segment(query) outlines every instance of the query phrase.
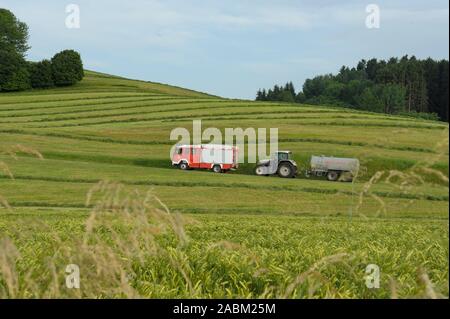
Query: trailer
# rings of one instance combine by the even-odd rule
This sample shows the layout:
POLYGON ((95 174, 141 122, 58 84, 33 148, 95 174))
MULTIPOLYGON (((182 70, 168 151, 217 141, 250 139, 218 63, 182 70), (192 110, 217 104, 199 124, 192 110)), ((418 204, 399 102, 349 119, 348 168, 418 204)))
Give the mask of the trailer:
POLYGON ((201 145, 179 145, 175 147, 175 151, 172 157, 172 165, 184 170, 193 169, 208 169, 218 173, 236 169, 238 168, 238 148, 234 146, 214 144, 203 144, 201 145))
POLYGON ((360 164, 358 159, 352 158, 347 158, 327 157, 323 156, 311 156, 310 169, 306 171, 306 176, 308 177, 312 175, 317 176, 326 176, 329 181, 336 181, 341 178, 341 180, 346 181, 352 181, 357 174, 359 170, 360 164))

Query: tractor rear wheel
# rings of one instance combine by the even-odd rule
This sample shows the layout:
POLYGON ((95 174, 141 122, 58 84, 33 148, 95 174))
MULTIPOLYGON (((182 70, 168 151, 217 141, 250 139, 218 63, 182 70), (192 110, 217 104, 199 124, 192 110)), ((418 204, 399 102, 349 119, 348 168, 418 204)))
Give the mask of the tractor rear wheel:
POLYGON ((337 181, 339 177, 340 174, 338 172, 334 171, 329 171, 327 175, 327 179, 330 181, 337 181))
POLYGON ((222 171, 222 169, 220 165, 214 165, 212 169, 213 171, 213 172, 217 173, 221 173, 222 171))
POLYGON ((189 169, 189 165, 185 162, 181 162, 179 165, 179 168, 182 170, 187 170, 189 169))
POLYGON ((294 169, 292 165, 287 163, 284 163, 279 166, 278 170, 277 174, 278 172, 279 177, 286 178, 292 178, 294 175, 294 169))

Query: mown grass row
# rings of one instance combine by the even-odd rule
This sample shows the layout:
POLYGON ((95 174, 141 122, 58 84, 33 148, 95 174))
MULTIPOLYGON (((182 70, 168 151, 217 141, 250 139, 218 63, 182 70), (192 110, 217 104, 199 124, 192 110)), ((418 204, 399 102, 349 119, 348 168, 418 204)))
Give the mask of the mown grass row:
MULTIPOLYGON (((231 105, 227 105, 199 107, 190 107, 171 109, 156 110, 121 113, 111 113, 94 115, 78 116, 55 118, 31 119, 31 120, 1 122, 0 123, 12 123, 21 124, 32 123, 53 122, 79 120, 87 120, 101 118, 117 117, 137 115, 145 115, 157 113, 161 113, 182 112, 200 110, 208 110, 215 111, 219 109, 244 108, 257 108, 261 109, 268 106, 252 105, 238 106, 233 104, 231 105)), ((368 117, 362 117, 357 115, 345 116, 339 115, 325 116, 310 116, 310 114, 334 114, 331 112, 325 111, 303 110, 299 111, 297 110, 293 111, 265 112, 261 110, 257 112, 233 113, 231 112, 227 114, 238 115, 244 114, 251 116, 255 114, 278 114, 281 112, 285 113, 304 114, 308 114, 308 116, 298 116, 295 118, 302 119, 372 119, 368 117)), ((162 103, 160 104, 154 104, 142 106, 142 107, 155 106, 172 106, 173 104, 162 103)), ((210 118, 203 115, 198 115, 203 119, 208 119, 210 118)), ((190 119, 194 119, 197 115, 189 115, 190 119)), ((182 105, 186 103, 178 103, 182 105)), ((195 104, 199 104, 197 101, 195 104)))
MULTIPOLYGON (((105 114, 85 115, 70 116, 55 118, 46 118, 15 121, 0 122, 1 123, 10 123, 23 124, 28 123, 51 122, 92 119, 124 116, 137 115, 144 115, 156 113, 160 113, 181 112, 197 110, 211 110, 237 108, 261 108, 269 106, 256 104, 242 105, 217 103, 217 105, 213 105, 214 101, 183 101, 175 103, 167 99, 163 104, 159 101, 156 103, 140 105, 136 107, 128 106, 120 108, 123 109, 146 108, 150 107, 161 106, 169 107, 176 105, 201 104, 206 103, 212 103, 208 106, 188 107, 171 109, 149 110, 148 111, 144 110, 124 113, 119 113, 109 112, 105 114)), ((300 111, 296 110, 292 112, 299 113, 311 114, 320 113, 331 113, 326 111, 304 110, 300 111)), ((71 111, 71 113, 86 113, 81 111, 71 111)), ((89 112, 99 112, 99 109, 86 111, 89 112)), ((258 114, 268 114, 262 111, 261 110, 258 114)), ((312 118, 322 118, 320 117, 309 117, 312 118)), ((51 115, 59 115, 57 114, 51 113, 51 115)), ((103 111, 110 111, 107 109, 103 111)), ((43 114, 39 114, 40 117, 43 114)), ((31 115, 35 116, 36 114, 31 115)))
MULTIPOLYGON (((334 195, 339 194, 351 196, 357 196, 361 193, 344 190, 327 188, 329 189, 320 188, 284 185, 260 185, 244 183, 218 183, 199 181, 200 182, 174 181, 155 181, 149 180, 143 181, 121 180, 117 181, 126 185, 145 186, 164 186, 181 188, 186 187, 208 187, 221 188, 244 189, 250 189, 276 191, 284 192, 289 191, 293 192, 314 193, 328 195, 334 195)), ((449 201, 449 195, 443 195, 419 194, 393 192, 371 191, 372 194, 385 198, 393 198, 417 200, 440 201, 449 201)), ((94 184, 99 182, 99 179, 85 178, 74 178, 35 176, 15 175, 14 178, 18 180, 41 181, 49 182, 66 183, 94 184)), ((0 179, 9 179, 9 177, 4 175, 0 175, 0 179)))
MULTIPOLYGON (((173 145, 173 141, 163 140, 122 140, 106 137, 84 136, 79 136, 66 133, 57 133, 47 132, 49 133, 27 131, 14 129, 0 130, 0 134, 7 134, 28 135, 45 137, 64 138, 76 140, 117 144, 132 145, 173 145)), ((391 150, 406 151, 428 153, 436 154, 436 151, 432 149, 409 146, 397 146, 364 142, 335 140, 315 138, 279 138, 278 143, 319 143, 337 145, 341 145, 361 147, 372 147, 391 150)), ((203 141, 207 143, 208 141, 203 141)))
POLYGON ((81 94, 106 93, 114 93, 118 91, 126 93, 152 93, 144 89, 139 88, 135 86, 129 86, 115 87, 111 85, 99 84, 95 85, 92 83, 88 84, 83 81, 71 86, 67 87, 57 87, 45 89, 31 89, 26 91, 12 92, 2 92, 5 97, 22 97, 38 96, 40 97, 52 95, 60 95, 81 94))
POLYGON ((50 115, 58 115, 78 113, 88 113, 102 111, 117 110, 123 109, 145 107, 153 104, 146 104, 153 101, 159 103, 166 101, 171 104, 174 101, 189 101, 190 99, 182 97, 170 97, 160 96, 162 97, 140 99, 136 99, 116 102, 118 101, 106 102, 108 103, 83 103, 79 104, 62 106, 63 111, 60 110, 60 106, 46 106, 45 109, 51 109, 55 108, 57 110, 49 111, 35 111, 31 113, 17 113, 24 110, 11 110, 12 113, 4 114, 0 114, 0 118, 7 118, 28 117, 50 115), (124 105, 122 104, 136 103, 139 102, 146 102, 142 107, 141 104, 124 105), (77 109, 64 110, 67 108, 75 108, 77 109), (119 104, 119 107, 115 107, 114 104, 119 104), (98 107, 98 106, 109 105, 106 107, 98 107), (79 107, 90 107, 80 109, 79 107))
MULTIPOLYGON (((376 123, 364 122, 359 123, 345 122, 323 122, 302 122, 301 125, 315 126, 330 125, 335 126, 339 126, 374 127, 406 128, 431 129, 437 129, 442 130, 446 128, 446 126, 438 124, 434 125, 408 124, 410 123, 400 123, 393 124, 380 122, 376 123)), ((275 116, 277 117, 252 117, 251 120, 292 120, 305 119, 304 117, 292 116, 285 116, 281 117, 275 116)), ((227 118, 226 117, 220 118, 216 118, 212 117, 210 118, 205 118, 204 121, 221 120, 248 120, 249 118, 242 117, 242 118, 237 117, 227 118)), ((175 120, 164 120, 164 122, 173 121, 175 120)), ((180 121, 192 120, 192 119, 184 119, 180 121)), ((348 117, 344 116, 343 118, 347 119, 348 117)), ((369 116, 366 120, 370 120, 369 116)), ((408 120, 404 121, 408 122, 408 120)))
MULTIPOLYGON (((424 121, 417 121, 413 118, 396 118, 385 116, 375 113, 370 113, 368 114, 364 113, 343 112, 339 112, 333 109, 328 109, 330 110, 320 108, 315 110, 316 111, 311 110, 311 113, 318 113, 331 114, 336 113, 351 114, 349 115, 337 115, 332 118, 345 119, 361 119, 376 120, 391 121, 414 122, 426 122, 424 121)), ((291 119, 304 119, 304 117, 294 116, 271 117, 259 116, 254 116, 254 114, 250 114, 251 116, 250 118, 244 117, 240 118, 235 116, 230 117, 222 116, 216 117, 215 114, 203 118, 205 121, 234 120, 261 120, 284 119, 288 120, 291 119)), ((164 120, 164 122, 181 122, 186 120, 184 119, 174 119, 170 120, 164 120)), ((287 106, 285 105, 278 105, 281 106, 287 106)), ((277 112, 280 113, 285 113, 283 112, 277 112)))
MULTIPOLYGON (((399 123, 393 124, 380 122, 376 123, 359 123, 337 122, 304 122, 300 125, 319 126, 323 125, 344 126, 355 126, 362 127, 366 126, 373 127, 381 127, 404 128, 443 129, 447 128, 447 126, 440 124, 427 125, 419 124, 410 124, 407 122, 417 122, 414 120, 406 119, 403 121, 407 123, 399 123)), ((261 116, 243 117, 239 117, 235 116, 231 117, 218 117, 205 115, 201 118, 204 122, 208 121, 245 120, 300 120, 305 119, 305 117, 297 116, 277 116, 265 117, 261 116)), ((180 122, 191 121, 194 117, 185 117, 181 118, 163 119, 162 122, 180 122)), ((352 119, 352 117, 346 116, 342 116, 343 119, 352 119)), ((362 118, 362 119, 371 120, 371 117, 362 118)), ((381 117, 383 121, 388 118, 381 117)), ((276 112, 277 115, 281 112, 276 112)))
MULTIPOLYGON (((219 115, 227 115, 227 118, 217 118, 211 117, 210 113, 191 115, 178 115, 163 117, 137 118, 119 119, 101 121, 78 123, 67 123, 59 125, 45 126, 34 126, 37 128, 46 128, 48 127, 55 128, 89 126, 112 124, 139 123, 161 121, 165 122, 175 120, 190 121, 201 118, 205 121, 212 120, 246 120, 250 119, 254 120, 271 119, 284 119, 288 120, 297 119, 311 119, 294 115, 282 117, 258 117, 258 116, 250 118, 244 117, 238 117, 243 115, 250 116, 263 114, 267 115, 280 114, 280 111, 260 112, 230 112, 226 114, 216 114, 219 115)), ((325 125, 342 126, 375 127, 413 128, 430 129, 438 129, 442 130, 446 126, 436 125, 428 125, 404 123, 395 123, 374 122, 343 122, 331 121, 329 122, 322 121, 318 122, 302 122, 301 125, 318 126, 325 125)), ((302 113, 301 111, 290 111, 291 114, 302 113)), ((347 117, 343 117, 346 119, 354 119, 347 117)))
MULTIPOLYGON (((141 104, 123 105, 121 104, 129 103, 146 102, 153 101, 160 102, 164 100, 169 103, 160 105, 170 105, 202 103, 234 103, 229 106, 232 107, 266 107, 271 106, 275 107, 280 106, 284 106, 286 105, 272 104, 274 105, 248 103, 247 101, 240 101, 240 102, 223 99, 206 99, 199 100, 198 98, 170 96, 159 96, 155 98, 140 98, 123 100, 119 101, 115 100, 111 101, 107 100, 102 102, 86 103, 53 106, 49 105, 33 108, 21 108, 23 109, 11 108, 4 111, 11 111, 20 112, 26 110, 59 109, 63 108, 88 107, 90 108, 86 108, 60 112, 52 112, 47 115, 55 115, 69 113, 85 113, 102 111, 117 110, 136 108, 144 108, 155 104, 141 104), (108 108, 97 108, 97 106, 102 106, 108 104, 108 108), (111 107, 117 104, 121 105, 117 107, 111 107), (174 101, 181 101, 178 103, 174 103, 174 101), (240 105, 239 103, 245 103, 244 105, 240 105)), ((16 113, 4 115, 0 115, 0 117, 6 118, 11 117, 19 117, 32 116, 45 115, 47 114, 32 112, 34 113, 22 114, 18 114, 16 113)), ((303 108, 307 112, 314 112, 321 113, 332 112, 325 109, 310 109, 303 108)), ((291 106, 293 107, 300 108, 297 106, 291 106)))
MULTIPOLYGON (((156 96, 152 97, 136 97, 131 99, 126 97, 118 97, 115 99, 100 99, 99 101, 95 101, 87 102, 80 98, 80 102, 75 103, 74 101, 72 102, 61 104, 63 102, 38 102, 39 106, 18 108, 14 106, 13 107, 0 109, 0 112, 11 112, 34 111, 39 112, 43 110, 52 109, 63 109, 68 108, 75 107, 103 105, 108 105, 124 103, 133 102, 145 101, 149 101, 163 97, 170 99, 175 97, 156 96)), ((2 115, 7 117, 8 115, 2 115)), ((12 114, 17 114, 16 112, 12 114)), ((35 112, 31 114, 36 114, 35 112)))
MULTIPOLYGON (((309 218, 317 219, 326 217, 329 222, 338 219, 346 218, 350 221, 362 219, 373 221, 377 220, 391 223, 396 221, 401 222, 411 220, 418 222, 444 222, 448 221, 448 217, 413 215, 394 215, 390 214, 388 218, 382 215, 362 215, 358 214, 338 212, 331 214, 326 214, 319 218, 317 213, 309 212, 301 212, 293 210, 286 210, 282 212, 282 217, 309 218)), ((263 216, 272 217, 279 214, 272 209, 252 208, 236 208, 216 207, 212 208, 186 207, 177 207, 173 212, 187 215, 205 215, 210 216, 227 215, 234 218, 242 218, 242 216, 262 217, 263 216)), ((13 213, 24 208, 32 208, 40 210, 45 209, 75 209, 84 213, 95 206, 79 202, 63 203, 36 201, 8 201, 13 209, 13 213)), ((58 216, 63 212, 55 211, 54 215, 58 216)), ((21 214, 24 218, 26 215, 21 214)), ((0 209, 0 214, 3 212, 0 209)))
MULTIPOLYGON (((161 96, 143 97, 137 97, 132 99, 126 98, 109 99, 91 102, 82 102, 77 103, 59 104, 62 102, 56 102, 55 101, 56 105, 49 105, 53 102, 46 102, 42 105, 33 107, 21 108, 19 109, 14 107, 7 109, 0 109, 0 112, 4 111, 7 112, 12 112, 33 111, 32 115, 37 115, 36 112, 41 112, 42 110, 55 109, 59 110, 64 109, 78 107, 88 107, 85 109, 89 110, 96 106, 100 106, 107 105, 109 106, 118 104, 138 102, 144 102, 156 100, 160 99, 175 100, 199 100, 195 99, 183 97, 175 97, 160 95, 161 96)), ((84 110, 84 108, 79 110, 81 111, 84 110)))
MULTIPOLYGON (((51 118, 49 117, 45 118, 35 119, 16 121, 4 121, 0 123, 6 124, 10 123, 11 124, 40 123, 49 122, 68 121, 75 120, 92 119, 109 117, 113 116, 117 117, 122 115, 126 116, 130 115, 143 114, 148 114, 164 112, 191 110, 206 109, 211 107, 195 107, 193 108, 183 108, 164 110, 166 109, 160 110, 140 111, 124 113, 112 113, 89 115, 84 115, 51 118)), ((123 106, 114 110, 118 110, 141 108, 147 108, 161 106, 167 106, 186 105, 195 104, 212 103, 209 101, 187 101, 173 102, 179 99, 170 100, 164 99, 165 102, 163 102, 156 100, 157 103, 152 103, 150 104, 146 103, 142 105, 123 106)), ((109 111, 109 109, 90 109, 92 110, 82 111, 79 110, 67 112, 70 113, 77 113, 75 114, 84 113, 90 113, 104 111, 109 111)), ((63 113, 51 113, 48 115, 59 115, 63 113)), ((37 116, 35 114, 30 116, 37 116)), ((4 117, 8 119, 8 116, 4 117)))
POLYGON ((290 142, 299 142, 304 143, 302 142, 320 143, 340 145, 356 146, 361 147, 373 147, 377 148, 394 150, 405 151, 417 152, 430 153, 436 153, 436 151, 432 149, 419 147, 407 146, 398 146, 382 144, 370 143, 366 142, 350 141, 346 141, 326 139, 312 138, 280 138, 279 142, 289 143, 290 142))
MULTIPOLYGON (((399 125, 387 123, 381 124, 386 127, 395 127, 399 126, 401 128, 430 128, 445 129, 446 125, 437 124, 433 123, 425 127, 419 122, 412 118, 397 119, 393 118, 375 115, 372 114, 368 116, 360 115, 340 115, 321 117, 308 117, 292 115, 294 116, 261 116, 241 117, 235 116, 225 117, 216 117, 212 115, 203 118, 202 121, 224 121, 247 120, 258 120, 262 121, 273 120, 297 120, 320 119, 341 119, 348 120, 346 119, 367 120, 371 121, 376 120, 380 120, 384 122, 394 122, 399 123, 399 125)), ((182 118, 180 119, 174 119, 164 120, 161 122, 184 122, 188 120, 192 120, 192 118, 186 119, 182 118)), ((333 114, 337 112, 329 110, 331 111, 316 112, 318 113, 329 114, 333 114)), ((309 125, 320 125, 324 122, 314 122, 309 125)), ((348 122, 342 122, 341 126, 346 124, 348 122)), ((284 113, 286 112, 279 112, 276 114, 284 113)), ((372 125, 376 127, 381 125, 372 125)), ((334 125, 341 125, 339 123, 334 125)), ((260 114, 265 114, 261 112, 260 114)))
POLYGON ((160 96, 163 94, 157 94, 157 95, 149 93, 135 94, 120 94, 113 92, 105 92, 108 93, 104 95, 90 96, 86 96, 90 93, 78 94, 74 94, 77 96, 73 97, 60 99, 54 95, 50 95, 52 98, 44 99, 40 99, 36 98, 36 96, 32 99, 28 100, 24 100, 22 95, 17 98, 13 99, 7 99, 4 97, 1 99, 4 100, 0 102, 0 106, 5 105, 13 104, 18 106, 22 104, 30 104, 43 103, 54 102, 52 103, 59 102, 69 102, 82 101, 103 100, 108 99, 129 98, 133 97, 154 96, 160 96), (84 94, 85 96, 79 96, 84 94))

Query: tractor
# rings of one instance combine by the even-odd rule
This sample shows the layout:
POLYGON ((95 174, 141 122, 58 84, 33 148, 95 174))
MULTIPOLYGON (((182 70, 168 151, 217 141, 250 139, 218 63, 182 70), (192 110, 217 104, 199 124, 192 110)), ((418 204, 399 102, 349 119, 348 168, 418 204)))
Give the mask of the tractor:
POLYGON ((291 158, 292 153, 289 151, 279 151, 274 153, 273 153, 269 159, 262 160, 258 162, 255 171, 256 175, 260 176, 264 176, 277 175, 283 178, 292 178, 296 176, 297 172, 297 163, 293 160, 291 158))

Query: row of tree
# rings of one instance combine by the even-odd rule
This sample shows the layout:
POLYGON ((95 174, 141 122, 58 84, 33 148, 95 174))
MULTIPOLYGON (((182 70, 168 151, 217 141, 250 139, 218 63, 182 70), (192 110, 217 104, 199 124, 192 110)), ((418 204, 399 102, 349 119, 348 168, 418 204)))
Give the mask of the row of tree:
POLYGON ((65 50, 57 54, 50 60, 44 60, 40 62, 29 62, 25 60, 26 53, 29 49, 28 40, 28 29, 27 25, 16 18, 13 13, 8 10, 0 8, 0 92, 17 91, 33 88, 48 88, 56 86, 65 86, 72 85, 81 80, 84 75, 83 65, 80 55, 76 51, 70 50, 65 50))
POLYGON ((257 91, 256 100, 265 101, 276 101, 336 105, 377 112, 393 114, 405 113, 416 114, 430 118, 438 118, 444 121, 449 121, 449 64, 447 60, 436 61, 430 58, 423 60, 419 60, 414 57, 405 56, 399 59, 394 57, 387 61, 374 59, 368 61, 362 60, 353 68, 343 66, 337 75, 328 74, 319 76, 306 80, 301 91, 297 94, 291 81, 284 86, 275 85, 273 89, 257 91))

